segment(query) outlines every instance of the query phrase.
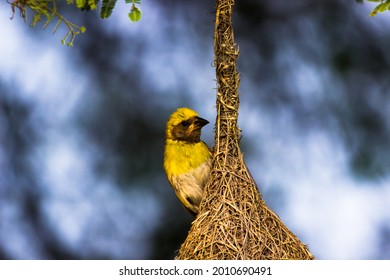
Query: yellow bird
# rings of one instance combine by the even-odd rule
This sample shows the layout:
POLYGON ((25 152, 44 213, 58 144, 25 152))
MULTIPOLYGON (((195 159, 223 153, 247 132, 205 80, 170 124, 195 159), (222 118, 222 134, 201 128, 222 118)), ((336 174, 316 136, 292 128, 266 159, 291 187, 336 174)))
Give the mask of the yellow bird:
POLYGON ((198 214, 200 203, 203 197, 204 187, 209 177, 211 166, 211 153, 208 147, 204 142, 200 140, 201 132, 201 128, 210 122, 198 116, 198 113, 188 108, 179 108, 173 113, 168 120, 166 127, 164 158, 164 167, 168 180, 176 195, 187 210, 195 216, 198 214))

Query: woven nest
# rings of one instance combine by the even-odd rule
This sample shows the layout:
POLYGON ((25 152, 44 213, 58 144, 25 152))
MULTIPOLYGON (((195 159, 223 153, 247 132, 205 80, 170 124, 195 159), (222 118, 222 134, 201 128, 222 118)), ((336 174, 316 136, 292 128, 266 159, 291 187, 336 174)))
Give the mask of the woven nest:
POLYGON ((176 259, 206 259, 210 260, 259 259, 314 259, 308 248, 285 226, 277 215, 267 207, 245 163, 239 147, 240 132, 237 126, 239 100, 238 95, 239 77, 236 67, 238 52, 235 47, 231 19, 234 0, 217 0, 215 39, 214 46, 216 71, 218 83, 216 131, 212 170, 210 180, 205 188, 205 197, 200 206, 200 211, 194 222, 186 239, 179 250, 176 259))

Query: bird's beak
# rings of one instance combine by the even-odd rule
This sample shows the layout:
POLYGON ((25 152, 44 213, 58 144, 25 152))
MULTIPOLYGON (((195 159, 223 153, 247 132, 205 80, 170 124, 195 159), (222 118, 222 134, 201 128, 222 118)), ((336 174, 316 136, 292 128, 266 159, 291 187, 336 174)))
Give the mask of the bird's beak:
POLYGON ((195 121, 194 123, 196 127, 200 127, 200 128, 208 124, 210 122, 208 121, 207 120, 200 117, 196 117, 195 121))

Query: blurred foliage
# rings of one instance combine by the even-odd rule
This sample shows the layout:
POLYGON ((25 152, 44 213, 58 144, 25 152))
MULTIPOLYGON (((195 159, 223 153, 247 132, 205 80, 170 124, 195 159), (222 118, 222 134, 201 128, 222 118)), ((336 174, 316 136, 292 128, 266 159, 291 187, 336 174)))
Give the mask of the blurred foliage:
POLYGON ((302 134, 314 127, 328 130, 341 139, 350 154, 350 169, 353 175, 360 178, 373 179, 381 178, 390 172, 390 158, 385 158, 390 152, 390 132, 388 128, 389 115, 386 106, 390 99, 388 92, 389 85, 388 74, 390 70, 390 62, 388 52, 385 46, 390 43, 388 36, 382 36, 369 24, 370 18, 361 17, 360 6, 356 6, 348 12, 350 6, 334 1, 318 2, 300 1, 283 5, 286 9, 280 9, 280 0, 271 5, 261 1, 242 1, 237 5, 236 32, 242 53, 238 62, 241 69, 251 69, 240 73, 256 84, 257 91, 252 98, 270 112, 283 112, 287 109, 292 112, 292 116, 302 129, 302 134), (303 92, 296 83, 303 82, 310 84, 312 80, 317 85, 308 92, 303 92), (297 73, 302 66, 308 76, 302 80, 294 81, 297 73), (320 72, 315 79, 311 80, 311 71, 320 72), (273 83, 275 79, 284 86, 277 86, 273 83))
MULTIPOLYGON (((17 94, 14 89, 10 90, 2 84, 0 84, 1 91, 0 106, 0 123, 2 135, 0 132, 0 142, 3 148, 1 158, 6 158, 6 164, 1 166, 3 184, 0 184, 0 204, 10 203, 19 207, 14 208, 15 214, 15 219, 11 225, 2 219, 2 227, 10 234, 12 227, 17 227, 21 228, 30 240, 34 240, 29 246, 24 248, 26 256, 32 251, 42 252, 40 258, 57 259, 79 259, 80 257, 72 252, 63 242, 57 233, 57 231, 47 220, 43 202, 45 198, 39 178, 39 170, 35 170, 31 162, 31 154, 35 146, 39 144, 42 140, 41 128, 37 122, 32 121, 34 117, 33 109, 30 104, 15 97, 17 94)), ((5 248, 7 244, 4 241, 0 243, 0 258, 5 259, 12 259, 16 257, 12 253, 8 253, 5 248)))

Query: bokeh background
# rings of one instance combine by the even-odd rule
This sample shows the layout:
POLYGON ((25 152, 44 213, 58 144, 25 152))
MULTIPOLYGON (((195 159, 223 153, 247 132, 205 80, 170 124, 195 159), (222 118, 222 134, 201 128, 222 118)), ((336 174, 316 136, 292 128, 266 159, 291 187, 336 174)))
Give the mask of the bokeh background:
MULTIPOLYGON (((143 20, 137 24, 131 23, 126 16, 130 7, 119 0, 111 18, 102 21, 96 12, 76 12, 70 9, 66 13, 70 19, 87 27, 87 32, 76 38, 74 47, 61 46, 61 39, 67 31, 61 28, 52 36, 51 25, 44 31, 38 26, 32 29, 16 14, 13 21, 10 6, 3 0, 0 4, 0 259, 172 259, 189 230, 192 218, 182 207, 169 186, 162 168, 165 122, 172 111, 181 106, 191 107, 212 123, 203 129, 203 139, 212 147, 216 89, 213 59, 214 1, 162 1, 142 1, 143 20)), ((234 22, 236 40, 240 50, 238 65, 241 76, 239 125, 242 130, 242 148, 247 163, 267 203, 319 259, 390 259, 390 12, 372 18, 368 15, 374 5, 367 2, 327 0, 323 1, 241 0, 236 2, 234 22)))

